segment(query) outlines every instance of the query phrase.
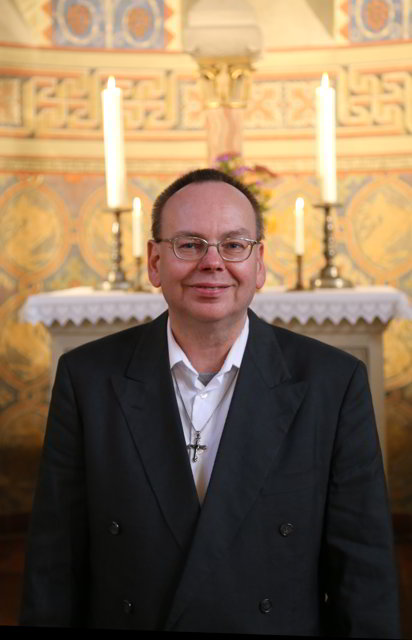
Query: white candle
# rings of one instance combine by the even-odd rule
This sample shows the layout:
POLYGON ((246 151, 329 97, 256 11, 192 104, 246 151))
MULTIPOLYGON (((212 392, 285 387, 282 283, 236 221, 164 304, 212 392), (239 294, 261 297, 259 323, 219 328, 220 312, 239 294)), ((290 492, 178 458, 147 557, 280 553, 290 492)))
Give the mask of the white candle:
POLYGON ((141 208, 141 203, 140 198, 136 197, 133 199, 132 222, 132 250, 133 256, 138 257, 142 257, 143 253, 143 220, 141 208))
POLYGON ((303 255, 304 251, 304 202, 303 198, 299 197, 296 201, 295 206, 295 251, 296 255, 303 255))
POLYGON ((321 86, 316 88, 316 126, 317 148, 317 174, 320 183, 321 195, 323 202, 331 203, 335 203, 337 199, 336 162, 336 118, 335 107, 336 103, 335 90, 329 86, 328 74, 323 74, 321 84, 321 86))
POLYGON ((122 99, 122 92, 120 88, 116 87, 115 78, 111 76, 108 80, 107 88, 102 91, 102 101, 104 132, 104 141, 107 205, 111 208, 119 208, 124 207, 127 203, 125 168, 124 141, 122 99))

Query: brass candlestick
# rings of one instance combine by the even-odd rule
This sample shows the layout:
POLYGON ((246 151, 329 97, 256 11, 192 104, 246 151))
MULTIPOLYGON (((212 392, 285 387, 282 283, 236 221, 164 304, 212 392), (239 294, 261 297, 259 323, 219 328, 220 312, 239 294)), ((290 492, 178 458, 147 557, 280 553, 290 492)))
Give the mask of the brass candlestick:
POLYGON ((142 283, 142 272, 143 260, 141 256, 137 256, 136 259, 136 277, 135 282, 133 286, 133 290, 139 292, 151 292, 151 289, 146 285, 142 283))
POLYGON ((331 213, 332 208, 342 206, 336 203, 320 203, 313 206, 317 208, 323 208, 325 213, 324 232, 324 253, 326 264, 321 270, 318 275, 311 279, 310 284, 312 289, 325 288, 346 288, 354 286, 350 281, 341 277, 339 273, 339 269, 334 263, 334 258, 336 254, 335 244, 333 230, 333 221, 331 213))
POLYGON ((114 220, 112 224, 112 263, 111 268, 107 276, 106 280, 98 284, 96 288, 108 291, 113 290, 121 290, 126 291, 132 288, 132 284, 126 280, 124 272, 121 265, 122 263, 122 250, 121 227, 120 219, 123 212, 130 212, 131 208, 115 208, 109 208, 104 210, 112 212, 114 216, 114 220))
POLYGON ((305 287, 303 285, 303 255, 297 254, 296 255, 296 282, 295 286, 290 289, 286 289, 286 291, 304 291, 305 287))
POLYGON ((288 290, 290 291, 299 291, 304 290, 303 279, 303 255, 297 253, 296 258, 297 274, 297 278, 295 286, 291 289, 288 290))

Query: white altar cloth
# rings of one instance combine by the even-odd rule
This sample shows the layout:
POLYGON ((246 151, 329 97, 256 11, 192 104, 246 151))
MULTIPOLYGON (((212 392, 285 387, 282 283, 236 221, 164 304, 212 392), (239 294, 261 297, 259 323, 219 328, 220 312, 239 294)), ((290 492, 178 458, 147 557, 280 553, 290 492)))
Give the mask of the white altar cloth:
MULTIPOLYGON (((319 325, 328 320, 337 325, 344 319, 354 325, 359 319, 371 324, 376 318, 386 325, 393 318, 412 318, 412 308, 405 293, 388 286, 376 286, 368 287, 360 286, 355 288, 296 291, 286 291, 284 287, 267 288, 256 294, 250 306, 261 318, 271 323, 277 320, 287 323, 295 319, 304 326, 311 318, 319 325)), ((20 320, 35 324, 40 322, 48 327, 56 323, 63 326, 70 322, 77 326, 85 322, 95 323, 102 321, 110 324, 117 320, 128 322, 135 320, 139 322, 156 317, 167 308, 163 295, 157 292, 152 293, 113 291, 108 292, 96 290, 91 287, 77 287, 69 289, 37 294, 28 297, 20 312, 20 320)))

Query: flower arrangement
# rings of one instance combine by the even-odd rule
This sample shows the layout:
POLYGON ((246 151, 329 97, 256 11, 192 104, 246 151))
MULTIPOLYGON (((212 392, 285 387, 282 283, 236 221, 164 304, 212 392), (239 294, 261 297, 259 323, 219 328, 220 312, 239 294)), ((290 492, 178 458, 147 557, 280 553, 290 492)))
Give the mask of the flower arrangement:
POLYGON ((219 155, 216 159, 215 168, 227 174, 241 182, 250 190, 257 200, 263 215, 266 230, 270 235, 275 229, 275 222, 272 216, 266 215, 270 208, 270 202, 273 192, 270 188, 264 187, 264 184, 277 176, 266 167, 260 165, 246 166, 243 161, 242 156, 238 153, 231 152, 219 155))

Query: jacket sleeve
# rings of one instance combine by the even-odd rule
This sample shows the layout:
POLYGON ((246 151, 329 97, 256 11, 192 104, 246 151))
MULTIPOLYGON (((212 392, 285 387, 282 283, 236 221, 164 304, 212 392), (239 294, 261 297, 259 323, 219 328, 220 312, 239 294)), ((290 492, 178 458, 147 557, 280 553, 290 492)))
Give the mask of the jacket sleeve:
POLYGON ((397 573, 394 560, 392 526, 383 467, 366 370, 365 366, 359 361, 348 385, 340 411, 331 466, 324 535, 324 554, 322 566, 325 605, 326 635, 331 636, 373 638, 401 638, 399 617, 397 573))
POLYGON ((87 562, 88 533, 87 524, 87 507, 82 428, 69 372, 63 355, 59 362, 52 394, 39 474, 34 500, 27 547, 20 621, 21 625, 40 626, 81 626, 85 624, 84 612, 87 606, 88 579, 87 562))

